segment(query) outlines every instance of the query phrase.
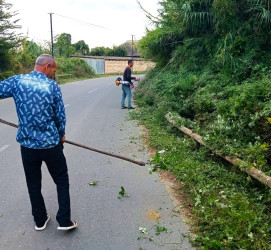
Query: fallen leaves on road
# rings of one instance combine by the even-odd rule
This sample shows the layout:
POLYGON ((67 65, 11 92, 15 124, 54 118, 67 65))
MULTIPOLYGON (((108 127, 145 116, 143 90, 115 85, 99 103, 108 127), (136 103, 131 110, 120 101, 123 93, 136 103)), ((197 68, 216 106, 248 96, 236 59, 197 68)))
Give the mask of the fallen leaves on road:
POLYGON ((154 234, 159 235, 160 235, 161 232, 167 232, 168 231, 166 227, 162 227, 158 225, 157 225, 156 229, 156 233, 154 234))
POLYGON ((97 185, 98 181, 91 181, 93 182, 89 182, 88 184, 93 186, 97 185))
POLYGON ((124 187, 122 186, 121 185, 121 190, 119 191, 119 195, 121 195, 117 197, 120 199, 123 197, 129 197, 129 196, 126 191, 124 187))
POLYGON ((147 228, 140 227, 138 228, 140 232, 146 234, 147 236, 148 232, 147 228))

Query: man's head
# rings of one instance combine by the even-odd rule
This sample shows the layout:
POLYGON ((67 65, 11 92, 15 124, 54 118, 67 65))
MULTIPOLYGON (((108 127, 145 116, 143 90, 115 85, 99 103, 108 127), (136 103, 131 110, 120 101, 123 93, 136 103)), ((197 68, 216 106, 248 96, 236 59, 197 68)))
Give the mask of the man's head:
POLYGON ((129 61, 128 59, 128 65, 130 68, 133 67, 134 62, 132 62, 134 61, 130 59, 129 61))
POLYGON ((36 61, 35 68, 34 70, 37 71, 44 73, 47 77, 52 79, 54 78, 54 74, 57 68, 57 67, 56 63, 54 59, 51 55, 47 54, 43 54, 39 56, 36 61))

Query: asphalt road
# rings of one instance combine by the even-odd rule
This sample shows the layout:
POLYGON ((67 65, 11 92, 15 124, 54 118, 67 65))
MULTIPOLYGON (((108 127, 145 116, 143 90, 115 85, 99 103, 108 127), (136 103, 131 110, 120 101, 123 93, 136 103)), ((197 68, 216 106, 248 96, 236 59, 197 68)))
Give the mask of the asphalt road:
MULTIPOLYGON (((48 212, 52 215, 52 219, 45 230, 41 232, 35 231, 25 179, 20 156, 19 144, 15 141, 16 129, 0 124, 0 250, 19 249, 35 250, 76 249, 111 250, 162 249, 192 249, 187 237, 187 228, 178 215, 174 213, 175 207, 157 173, 150 175, 147 167, 142 167, 123 161, 65 144, 65 153, 69 167, 72 218, 78 222, 79 228, 72 232, 63 232, 55 230, 58 225, 55 218, 58 207, 55 186, 44 164, 43 169, 43 193, 48 212), (168 232, 156 235, 156 224, 167 228, 168 232), (127 192, 130 197, 118 198, 121 185, 127 192), (139 232, 139 227, 148 228, 148 235, 139 232), (87 183, 98 180, 97 186, 91 186, 87 183), (159 222, 151 219, 161 216, 159 222), (155 239, 150 242, 149 238, 155 239)), ((148 155, 147 151, 142 143, 138 129, 134 121, 130 121, 127 115, 129 111, 120 109, 121 88, 114 85, 115 77, 87 80, 63 85, 62 90, 66 111, 67 119, 66 138, 87 145, 147 161, 148 155)), ((17 118, 12 98, 0 101, 0 118, 17 123, 17 118)))

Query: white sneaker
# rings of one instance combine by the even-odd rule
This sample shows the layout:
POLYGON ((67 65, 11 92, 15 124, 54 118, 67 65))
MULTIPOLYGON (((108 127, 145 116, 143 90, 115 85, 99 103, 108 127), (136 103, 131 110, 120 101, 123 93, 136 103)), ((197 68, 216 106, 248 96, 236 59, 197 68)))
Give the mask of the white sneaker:
POLYGON ((48 221, 49 223, 50 218, 51 218, 49 214, 47 214, 47 219, 42 227, 37 227, 35 224, 35 230, 37 231, 41 231, 45 229, 47 225, 48 221))
POLYGON ((62 230, 66 231, 71 230, 76 228, 78 224, 74 221, 72 221, 73 225, 72 226, 64 227, 60 227, 60 226, 56 229, 58 230, 62 230))

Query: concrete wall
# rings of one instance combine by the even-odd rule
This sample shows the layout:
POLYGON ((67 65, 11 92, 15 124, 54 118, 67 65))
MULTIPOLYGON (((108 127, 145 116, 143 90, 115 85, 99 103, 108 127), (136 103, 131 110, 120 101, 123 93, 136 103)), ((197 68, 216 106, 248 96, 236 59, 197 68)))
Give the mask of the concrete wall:
MULTIPOLYGON (((105 60, 105 74, 123 74, 124 70, 127 66, 127 60, 105 60)), ((145 72, 155 66, 155 63, 148 61, 138 60, 136 60, 134 61, 133 72, 145 72)))

